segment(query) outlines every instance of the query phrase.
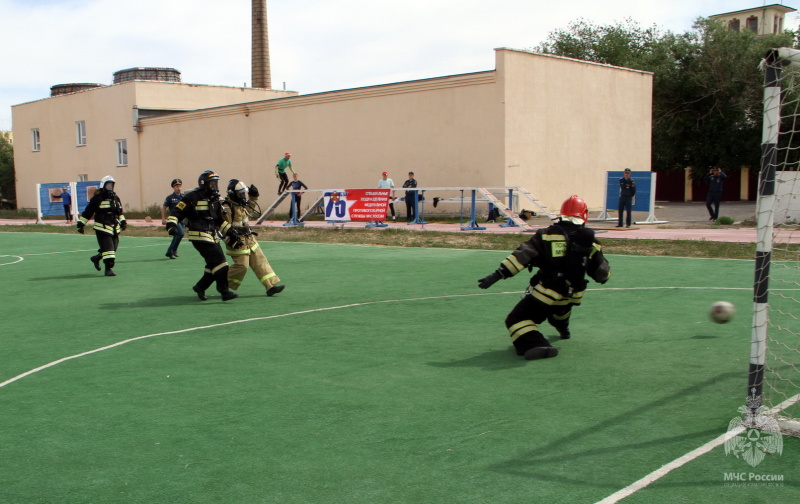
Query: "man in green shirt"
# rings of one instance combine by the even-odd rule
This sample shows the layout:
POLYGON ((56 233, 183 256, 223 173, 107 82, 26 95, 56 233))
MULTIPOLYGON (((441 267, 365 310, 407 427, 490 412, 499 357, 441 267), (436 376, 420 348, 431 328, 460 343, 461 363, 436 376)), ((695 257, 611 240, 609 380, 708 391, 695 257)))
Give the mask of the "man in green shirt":
POLYGON ((295 173, 292 167, 291 159, 291 153, 286 152, 283 158, 280 159, 276 165, 275 169, 276 171, 276 178, 279 178, 280 182, 279 181, 278 195, 282 194, 288 187, 289 183, 288 176, 286 172, 287 167, 293 174, 295 173))

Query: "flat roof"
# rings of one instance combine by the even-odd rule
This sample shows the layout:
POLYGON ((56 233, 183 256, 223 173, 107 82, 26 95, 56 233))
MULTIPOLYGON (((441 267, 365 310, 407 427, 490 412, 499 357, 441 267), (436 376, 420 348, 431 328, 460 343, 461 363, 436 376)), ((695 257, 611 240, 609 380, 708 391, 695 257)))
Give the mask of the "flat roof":
POLYGON ((779 4, 772 4, 768 5, 746 9, 739 10, 726 13, 712 15, 708 18, 714 18, 727 16, 737 14, 750 12, 761 11, 772 8, 776 10, 782 11, 784 13, 794 12, 798 9, 796 9, 786 6, 779 4))

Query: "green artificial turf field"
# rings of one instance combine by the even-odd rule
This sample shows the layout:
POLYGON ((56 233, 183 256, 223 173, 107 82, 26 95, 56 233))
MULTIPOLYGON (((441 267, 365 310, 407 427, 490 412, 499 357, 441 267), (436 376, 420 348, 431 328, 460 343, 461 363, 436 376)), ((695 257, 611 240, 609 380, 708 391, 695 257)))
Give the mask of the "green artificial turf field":
MULTIPOLYGON (((371 503, 596 503, 724 434, 746 396, 754 268, 751 261, 611 256, 612 278, 605 286, 591 284, 583 305, 573 310, 572 339, 554 342, 562 351, 556 359, 527 362, 513 354, 503 320, 526 286, 527 274, 497 283, 486 292, 477 288, 477 279, 493 271, 508 252, 261 242, 286 291, 269 299, 250 272, 234 301, 223 303, 216 294, 201 303, 190 289, 202 273, 202 260, 187 241, 182 244, 178 261, 163 258, 169 239, 121 237, 116 277, 106 278, 89 263, 97 245, 93 236, 0 232, 0 280, 5 287, 0 345, 0 446, 4 468, 0 474, 0 503, 57 503, 371 503), (710 323, 707 306, 717 299, 732 301, 740 312, 730 324, 710 323)), ((719 447, 681 463, 664 477, 624 499, 625 503, 795 502, 800 483, 800 441, 785 437, 783 450, 753 467, 719 447), (731 474, 758 475, 762 480, 730 481, 731 474), (780 475, 783 481, 765 483, 763 476, 780 475)), ((544 334, 554 339, 557 333, 545 323, 544 334)))

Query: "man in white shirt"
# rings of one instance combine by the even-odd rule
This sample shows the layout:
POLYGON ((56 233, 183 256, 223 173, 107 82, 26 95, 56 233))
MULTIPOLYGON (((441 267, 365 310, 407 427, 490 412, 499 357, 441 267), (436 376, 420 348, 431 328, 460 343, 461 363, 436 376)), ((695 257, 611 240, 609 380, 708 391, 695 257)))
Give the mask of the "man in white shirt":
MULTIPOLYGON (((394 184, 392 179, 388 178, 388 172, 384 171, 382 174, 382 178, 378 182, 378 188, 383 189, 394 189, 394 184)), ((391 213, 391 217, 394 222, 396 219, 395 210, 392 202, 394 198, 393 191, 389 195, 389 208, 391 213)))

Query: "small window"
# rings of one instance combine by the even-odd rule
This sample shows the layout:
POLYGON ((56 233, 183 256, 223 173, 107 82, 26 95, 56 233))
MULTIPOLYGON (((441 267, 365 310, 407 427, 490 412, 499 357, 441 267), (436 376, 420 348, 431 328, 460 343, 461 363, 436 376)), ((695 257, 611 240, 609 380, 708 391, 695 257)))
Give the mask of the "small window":
POLYGON ((31 131, 32 147, 32 151, 36 152, 40 151, 40 133, 38 128, 33 128, 31 131))
POLYGON ((758 33, 758 18, 756 17, 749 17, 746 22, 747 24, 747 28, 755 33, 758 33))
POLYGON ((89 180, 88 178, 88 174, 79 174, 78 177, 78 181, 83 182, 85 182, 89 180))
POLYGON ((775 16, 774 18, 773 29, 773 33, 781 33, 783 30, 783 17, 779 16, 775 16))
POLYGON ((729 29, 732 31, 739 32, 740 30, 740 23, 739 19, 734 19, 730 21, 729 25, 729 29))
POLYGON ((127 155, 127 144, 126 140, 116 140, 117 154, 117 166, 127 166, 128 162, 127 155))
POLYGON ((77 121, 76 124, 76 146, 86 146, 86 130, 85 121, 77 121))

